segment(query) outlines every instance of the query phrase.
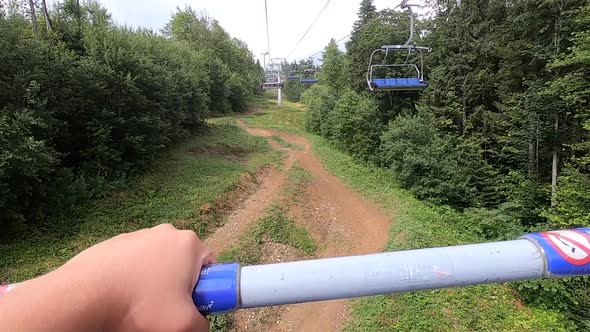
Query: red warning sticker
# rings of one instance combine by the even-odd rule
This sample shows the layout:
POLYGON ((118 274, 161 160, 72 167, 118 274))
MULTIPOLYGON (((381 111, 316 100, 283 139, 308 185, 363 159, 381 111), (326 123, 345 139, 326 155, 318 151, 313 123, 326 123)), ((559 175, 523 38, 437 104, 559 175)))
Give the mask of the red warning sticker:
POLYGON ((580 230, 566 230, 562 231, 554 231, 543 233, 541 234, 557 252, 560 256, 568 262, 574 265, 579 266, 585 265, 590 263, 590 234, 584 232, 580 230))

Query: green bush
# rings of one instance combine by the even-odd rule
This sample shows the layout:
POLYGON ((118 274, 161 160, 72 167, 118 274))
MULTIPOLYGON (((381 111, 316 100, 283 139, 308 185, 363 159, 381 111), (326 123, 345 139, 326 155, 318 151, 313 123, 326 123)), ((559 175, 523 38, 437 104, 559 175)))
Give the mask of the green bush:
POLYGON ((467 209, 460 215, 461 225, 465 229, 474 234, 481 239, 498 241, 505 240, 513 240, 526 233, 525 227, 521 225, 519 218, 520 216, 519 206, 511 203, 504 203, 495 209, 473 208, 467 209))
POLYGON ((337 100, 337 96, 335 90, 320 84, 316 84, 302 94, 302 100, 308 109, 305 120, 305 127, 307 131, 318 134, 325 137, 330 137, 330 129, 331 125, 328 122, 328 115, 335 105, 337 100))
POLYGON ((517 283, 515 287, 526 302, 533 306, 539 307, 545 309, 558 310, 566 314, 568 318, 575 322, 580 331, 588 331, 590 328, 590 311, 587 310, 590 305, 590 278, 586 277, 584 278, 577 278, 554 280, 536 280, 517 283))
MULTIPOLYGON (((590 330, 590 285, 590 278, 575 278, 571 279, 522 282, 516 287, 526 301, 540 307, 557 308, 566 313, 571 319, 577 323, 580 330, 590 330)), ((543 214, 549 219, 551 229, 560 229, 590 226, 590 176, 570 167, 564 173, 560 179, 556 205, 548 210, 543 214)))
POLYGON ((569 168, 560 179, 560 184, 557 199, 557 205, 550 209, 546 215, 554 227, 561 228, 590 227, 590 175, 581 173, 573 168, 569 168))
POLYGON ((248 106, 247 102, 248 98, 251 94, 251 90, 246 78, 242 77, 236 73, 231 73, 228 82, 229 93, 228 100, 231 106, 231 110, 235 112, 243 112, 247 110, 248 106))
POLYGON ((352 154, 353 156, 362 160, 375 160, 377 156, 377 150, 379 149, 380 137, 384 127, 380 119, 378 107, 374 101, 351 90, 347 90, 341 95, 332 111, 328 113, 329 137, 342 149, 352 154))
POLYGON ((0 112, 0 208, 0 227, 3 221, 24 222, 23 211, 28 210, 31 215, 37 215, 38 202, 41 198, 38 193, 42 187, 42 183, 50 178, 59 160, 59 154, 50 146, 45 141, 37 139, 34 134, 35 131, 43 130, 46 126, 43 120, 27 109, 21 109, 17 110, 5 108, 0 112))
POLYGON ((292 102, 299 102, 301 98, 301 96, 305 90, 305 88, 303 84, 301 84, 299 80, 289 80, 285 83, 285 87, 283 90, 287 99, 288 100, 292 102))
POLYGON ((468 206, 473 195, 474 188, 470 186, 470 176, 462 173, 459 161, 460 153, 451 137, 441 135, 436 128, 433 116, 425 110, 420 110, 417 115, 402 115, 390 122, 388 128, 381 137, 380 158, 382 165, 390 169, 403 187, 412 191, 420 198, 425 198, 435 202, 459 207, 468 206))
POLYGON ((206 128, 205 120, 213 112, 245 111, 247 101, 254 92, 259 68, 244 44, 232 38, 216 23, 200 17, 189 8, 174 15, 171 22, 183 29, 170 30, 166 38, 149 31, 117 27, 110 22, 106 11, 93 1, 79 7, 74 1, 67 1, 51 11, 55 23, 53 33, 35 38, 26 17, 16 11, 8 17, 0 17, 0 121, 0 223, 24 224, 43 220, 50 214, 62 211, 79 201, 99 194, 109 186, 104 183, 121 179, 140 171, 164 149, 206 128))

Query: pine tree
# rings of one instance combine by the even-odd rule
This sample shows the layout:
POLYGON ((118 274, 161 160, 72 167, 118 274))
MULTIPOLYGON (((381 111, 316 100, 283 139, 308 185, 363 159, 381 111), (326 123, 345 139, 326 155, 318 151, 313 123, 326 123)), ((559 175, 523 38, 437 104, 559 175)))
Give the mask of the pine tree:
POLYGON ((356 33, 365 25, 376 16, 376 8, 373 3, 373 0, 362 0, 358 14, 358 20, 354 23, 353 28, 353 35, 356 33))
POLYGON ((321 82, 326 85, 338 91, 343 90, 346 86, 347 59, 342 51, 340 51, 334 39, 332 39, 326 48, 323 54, 323 64, 319 76, 321 82))
POLYGON ((370 54, 369 49, 377 47, 373 45, 369 47, 363 44, 363 32, 372 21, 374 21, 378 14, 372 0, 362 0, 358 14, 358 18, 354 25, 350 40, 346 44, 347 54, 350 60, 349 77, 350 82, 353 88, 359 91, 362 91, 366 89, 366 85, 364 81, 368 58, 370 54))

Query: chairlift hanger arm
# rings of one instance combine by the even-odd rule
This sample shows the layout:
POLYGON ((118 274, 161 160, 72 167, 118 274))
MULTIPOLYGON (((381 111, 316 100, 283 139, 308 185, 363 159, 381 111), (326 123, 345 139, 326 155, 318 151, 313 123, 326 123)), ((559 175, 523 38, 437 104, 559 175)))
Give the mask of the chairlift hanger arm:
POLYGON ((408 13, 410 17, 410 36, 408 40, 404 45, 411 45, 413 41, 415 33, 415 18, 416 16, 413 10, 413 7, 418 7, 418 5, 416 4, 410 4, 409 5, 408 0, 403 0, 401 4, 400 5, 401 8, 409 10, 408 11, 408 13))

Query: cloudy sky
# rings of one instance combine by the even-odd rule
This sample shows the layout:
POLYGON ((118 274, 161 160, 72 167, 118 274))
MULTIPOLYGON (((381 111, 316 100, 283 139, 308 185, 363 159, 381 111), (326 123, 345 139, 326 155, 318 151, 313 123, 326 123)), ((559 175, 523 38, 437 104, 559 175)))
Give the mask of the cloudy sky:
MULTIPOLYGON (((361 0, 332 0, 327 8, 303 42, 295 49, 297 43, 326 3, 326 0, 268 0, 271 42, 270 49, 272 57, 295 59, 304 59, 317 54, 332 38, 339 39, 349 34, 357 13, 361 0)), ((266 49, 266 33, 264 9, 264 0, 100 0, 109 10, 118 23, 136 27, 141 26, 159 30, 166 24, 177 7, 191 6, 195 10, 206 13, 219 21, 224 28, 233 36, 245 41, 258 58, 266 49)), ((375 4, 378 9, 396 7, 402 0, 375 0, 375 4)))

